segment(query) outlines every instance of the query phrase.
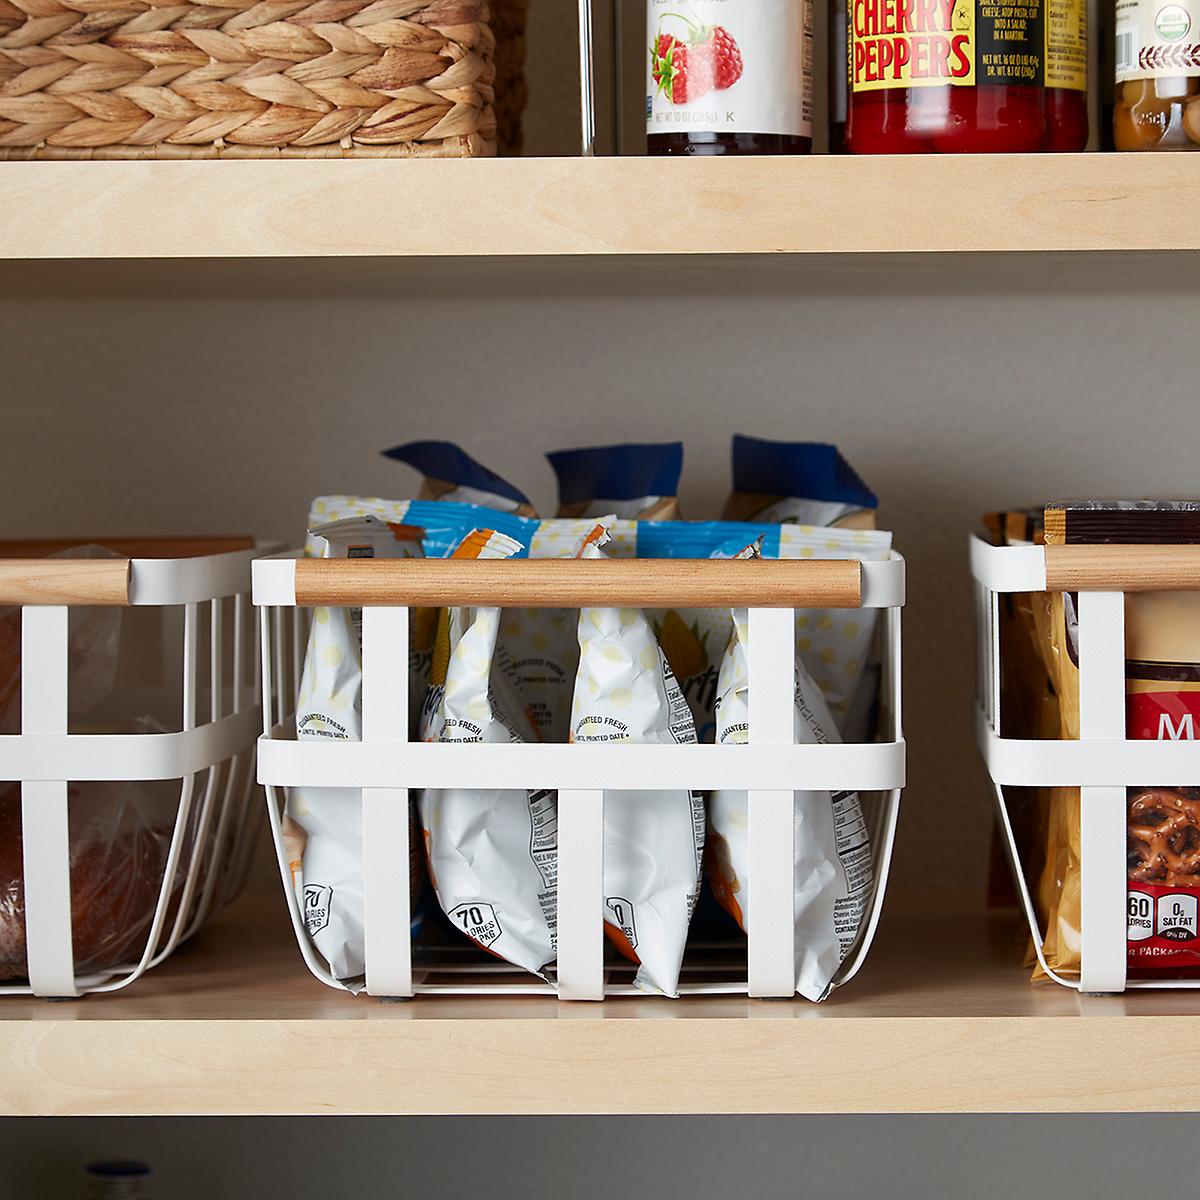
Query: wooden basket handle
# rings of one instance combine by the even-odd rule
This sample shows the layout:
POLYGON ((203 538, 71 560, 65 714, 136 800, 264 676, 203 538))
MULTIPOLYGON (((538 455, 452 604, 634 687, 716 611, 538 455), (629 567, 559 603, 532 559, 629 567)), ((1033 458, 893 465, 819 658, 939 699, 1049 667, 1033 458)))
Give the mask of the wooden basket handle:
POLYGON ((1050 544, 1045 546, 1046 586, 1048 591, 1076 591, 1137 592, 1183 590, 1200 590, 1200 545, 1070 545, 1050 544))
POLYGON ((0 605, 73 605, 122 606, 129 605, 130 560, 123 558, 101 559, 79 559, 34 558, 30 559, 0 559, 0 605))
POLYGON ((862 569, 859 561, 823 560, 759 560, 614 559, 606 560, 304 559, 296 562, 295 593, 298 606, 368 606, 403 605, 420 607, 461 606, 546 608, 613 607, 670 607, 859 608, 862 600, 862 569))

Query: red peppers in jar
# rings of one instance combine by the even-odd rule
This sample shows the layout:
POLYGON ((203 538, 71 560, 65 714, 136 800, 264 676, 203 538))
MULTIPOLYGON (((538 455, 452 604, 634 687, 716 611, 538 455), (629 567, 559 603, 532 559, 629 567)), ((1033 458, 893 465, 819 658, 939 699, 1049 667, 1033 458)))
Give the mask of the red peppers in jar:
POLYGON ((851 153, 1003 153, 1082 150, 1087 142, 1086 68, 1087 64, 1086 0, 848 0, 847 59, 849 90, 846 143, 851 153))

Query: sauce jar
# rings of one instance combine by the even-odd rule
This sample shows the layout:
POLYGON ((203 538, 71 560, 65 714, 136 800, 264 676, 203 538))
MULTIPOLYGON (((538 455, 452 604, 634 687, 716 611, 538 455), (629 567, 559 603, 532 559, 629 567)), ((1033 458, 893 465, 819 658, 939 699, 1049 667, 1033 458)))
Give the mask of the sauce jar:
POLYGON ((1086 0, 1027 0, 1012 3, 987 0, 848 0, 847 63, 849 90, 846 142, 851 153, 991 153, 1083 150, 1088 138, 1086 0))
POLYGON ((1117 150, 1186 150, 1200 148, 1200 40, 1195 19, 1200 12, 1197 0, 1153 4, 1140 0, 1118 0, 1115 37, 1116 89, 1114 108, 1114 142, 1117 150))
POLYGON ((813 0, 647 0, 647 129, 649 154, 715 155, 808 153, 812 145, 813 0))

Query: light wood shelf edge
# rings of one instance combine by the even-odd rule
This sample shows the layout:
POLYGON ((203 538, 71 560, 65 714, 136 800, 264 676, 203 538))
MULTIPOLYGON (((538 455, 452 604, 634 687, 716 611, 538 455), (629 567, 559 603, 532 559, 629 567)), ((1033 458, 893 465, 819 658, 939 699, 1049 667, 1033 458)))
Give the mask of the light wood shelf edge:
POLYGON ((859 977, 824 1005, 727 997, 610 1000, 604 1004, 560 1004, 551 999, 427 997, 391 1004, 337 993, 312 980, 300 960, 278 891, 250 894, 174 958, 127 992, 64 1003, 0 997, 0 1115, 561 1114, 1198 1111, 1200 1098, 1165 1073, 1145 1070, 1147 1046, 1186 1045, 1200 1011, 1200 993, 1132 993, 1118 997, 1084 997, 1050 984, 1031 985, 1021 959, 1022 934, 1015 917, 989 918, 944 895, 916 911, 906 896, 886 915, 876 948, 859 977))
POLYGON ((1187 155, 1086 155, 809 157, 674 161, 640 158, 385 161, 25 162, 0 164, 0 258, 44 258, 632 255, 1200 249, 1200 164, 1187 155))
POLYGON ((0 1111, 6 1115, 351 1115, 1059 1112, 1194 1111, 1198 1104, 1163 1075, 1145 1071, 1147 1045, 1187 1045, 1194 1018, 1131 1018, 1120 1023, 1052 1018, 868 1018, 849 1021, 778 1021, 767 1019, 604 1020, 594 1019, 435 1020, 410 1022, 212 1021, 144 1021, 54 1025, 32 1022, 0 1030, 0 1111))

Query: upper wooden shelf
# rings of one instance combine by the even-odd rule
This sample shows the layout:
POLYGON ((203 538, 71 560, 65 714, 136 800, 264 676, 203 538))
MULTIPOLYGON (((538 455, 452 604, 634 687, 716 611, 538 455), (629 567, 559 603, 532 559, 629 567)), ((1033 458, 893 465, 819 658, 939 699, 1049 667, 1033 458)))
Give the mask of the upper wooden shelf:
POLYGON ((891 157, 813 157, 671 160, 641 158, 369 161, 17 162, 0 164, 0 258, 630 255, 1200 249, 1200 154, 1090 155, 891 157))
POLYGON ((1023 939, 1013 918, 987 918, 944 896, 921 912, 894 903, 862 975, 820 1007, 797 1001, 616 999, 601 1004, 562 1004, 542 998, 472 999, 428 998, 392 1004, 335 993, 311 979, 301 962, 277 892, 250 894, 199 939, 126 993, 62 1003, 0 999, 0 1115, 708 1113, 1197 1111, 1200 1097, 1171 1073, 1147 1068, 1165 1046, 1187 1047, 1200 1015, 1200 993, 1164 992, 1087 999, 1053 985, 1031 985, 1021 959, 1023 939))

